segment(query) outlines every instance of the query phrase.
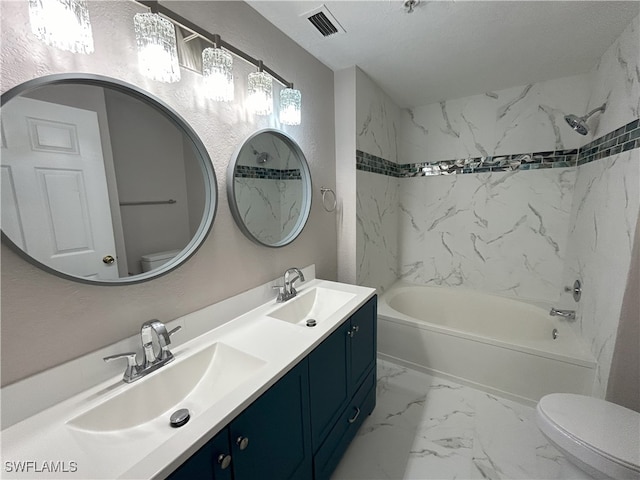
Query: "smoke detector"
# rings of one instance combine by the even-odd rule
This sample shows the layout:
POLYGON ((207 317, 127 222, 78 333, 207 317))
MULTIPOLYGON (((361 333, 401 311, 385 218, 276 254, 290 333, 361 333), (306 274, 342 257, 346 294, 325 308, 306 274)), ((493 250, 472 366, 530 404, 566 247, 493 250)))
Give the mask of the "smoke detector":
POLYGON ((321 6, 303 14, 301 16, 305 18, 312 24, 316 31, 324 37, 328 37, 333 35, 347 33, 344 29, 324 4, 321 6))

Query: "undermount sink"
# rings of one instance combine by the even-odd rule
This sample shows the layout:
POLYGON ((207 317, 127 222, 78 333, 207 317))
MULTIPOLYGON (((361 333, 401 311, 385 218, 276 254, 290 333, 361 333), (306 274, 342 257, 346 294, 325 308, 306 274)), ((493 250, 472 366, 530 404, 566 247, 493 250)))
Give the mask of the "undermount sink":
POLYGON ((307 324, 307 320, 315 320, 317 324, 325 320, 356 296, 355 294, 322 287, 315 287, 287 301, 280 307, 269 314, 267 316, 283 321, 304 326, 307 324))
POLYGON ((79 429, 98 432, 103 432, 126 429, 142 425, 166 413, 166 424, 169 429, 169 416, 174 408, 191 407, 195 406, 202 409, 218 401, 239 386, 261 368, 266 362, 223 343, 217 342, 192 355, 182 358, 178 355, 174 361, 140 380, 123 386, 124 390, 89 410, 68 421, 68 425, 79 429))

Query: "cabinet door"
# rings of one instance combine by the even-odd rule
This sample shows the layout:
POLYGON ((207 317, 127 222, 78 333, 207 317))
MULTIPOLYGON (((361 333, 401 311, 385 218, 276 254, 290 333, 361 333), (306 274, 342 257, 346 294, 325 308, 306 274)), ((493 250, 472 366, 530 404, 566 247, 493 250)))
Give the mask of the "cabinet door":
POLYGON ((349 362, 350 324, 348 320, 334 332, 315 349, 309 354, 309 374, 312 442, 314 453, 322 441, 346 407, 350 399, 350 375, 348 366, 349 362))
POLYGON ((167 478, 170 480, 231 480, 231 474, 232 470, 228 458, 231 452, 229 446, 229 433, 227 428, 225 428, 199 450, 167 478))
POLYGON ((351 384, 353 389, 350 394, 356 393, 355 391, 364 379, 370 368, 375 364, 376 356, 376 345, 377 337, 376 333, 377 311, 377 298, 375 295, 351 317, 351 384))
POLYGON ((260 480, 310 479, 312 474, 312 463, 310 433, 309 406, 308 361, 305 359, 253 403, 231 423, 229 428, 232 451, 234 480, 260 480))

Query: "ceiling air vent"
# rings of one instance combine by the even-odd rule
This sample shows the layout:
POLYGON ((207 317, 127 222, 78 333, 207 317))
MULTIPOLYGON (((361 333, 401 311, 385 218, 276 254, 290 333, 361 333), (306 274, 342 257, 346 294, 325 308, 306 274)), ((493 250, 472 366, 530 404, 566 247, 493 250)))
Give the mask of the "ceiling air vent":
POLYGON ((325 5, 319 7, 302 15, 309 20, 309 21, 324 38, 335 34, 345 33, 344 29, 330 12, 325 5))

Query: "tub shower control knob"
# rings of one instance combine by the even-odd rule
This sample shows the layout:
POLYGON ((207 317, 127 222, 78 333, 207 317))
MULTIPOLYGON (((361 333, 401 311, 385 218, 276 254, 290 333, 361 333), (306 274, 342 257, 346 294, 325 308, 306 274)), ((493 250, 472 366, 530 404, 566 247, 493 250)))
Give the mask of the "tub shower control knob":
POLYGON ((579 302, 579 301, 581 297, 582 287, 580 280, 576 280, 573 285, 573 287, 566 286, 564 287, 564 291, 568 293, 572 293, 573 298, 575 302, 579 302))
POLYGON ((240 450, 244 450, 248 447, 249 441, 250 440, 246 437, 243 437, 241 436, 237 438, 236 442, 240 449, 240 450))

